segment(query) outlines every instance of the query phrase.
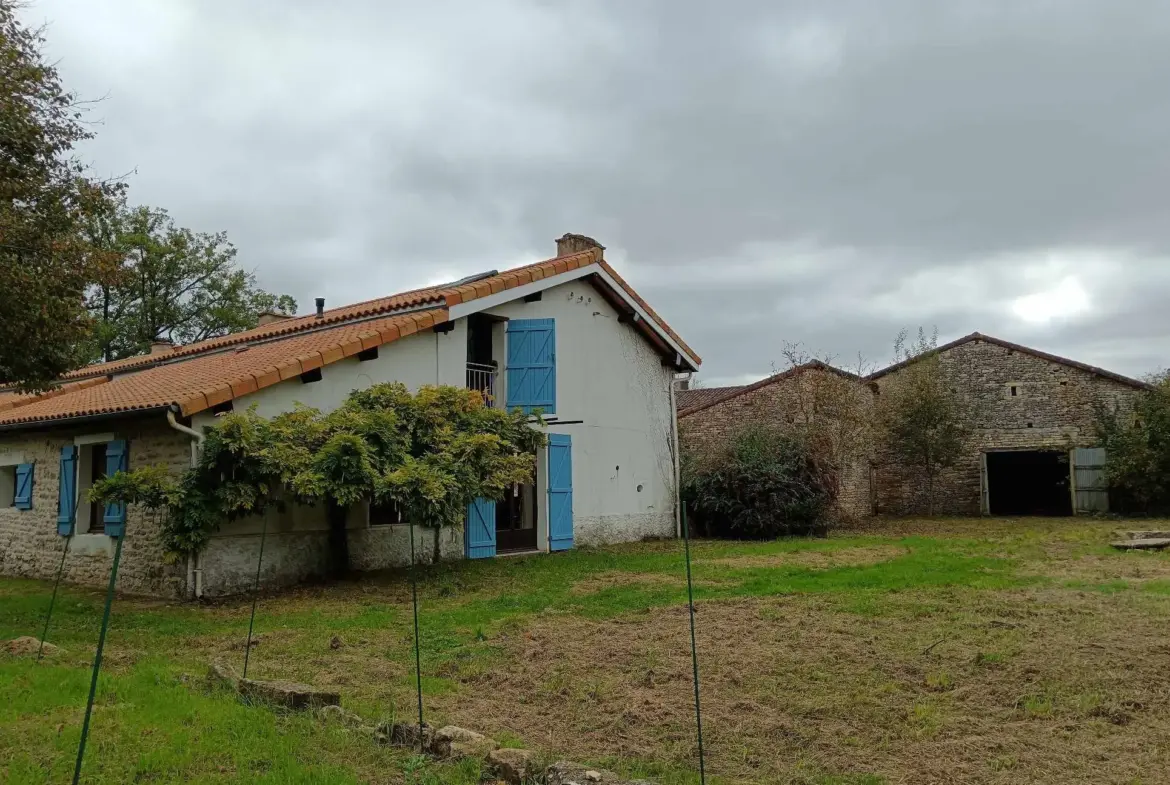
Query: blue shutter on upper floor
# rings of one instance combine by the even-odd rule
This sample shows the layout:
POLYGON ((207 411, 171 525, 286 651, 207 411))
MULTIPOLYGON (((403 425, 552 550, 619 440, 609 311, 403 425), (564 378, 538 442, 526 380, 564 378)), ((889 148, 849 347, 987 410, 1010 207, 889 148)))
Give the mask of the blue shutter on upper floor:
POLYGON ((61 448, 59 476, 58 533, 62 536, 71 536, 74 532, 76 505, 76 480, 77 448, 71 444, 61 448))
MULTIPOLYGON (((128 446, 126 440, 115 440, 106 444, 106 476, 111 477, 120 472, 128 471, 128 446)), ((107 504, 104 509, 103 520, 105 533, 112 537, 121 537, 124 532, 126 517, 126 505, 121 502, 107 504)))
POLYGON ((507 348, 506 378, 507 382, 506 409, 519 408, 527 414, 538 408, 545 414, 556 413, 556 380, 555 319, 543 319, 518 319, 509 321, 506 330, 507 348))
POLYGON ((465 526, 465 541, 467 558, 490 558, 496 555, 497 542, 496 523, 496 503, 490 500, 478 498, 468 506, 467 516, 465 526))
POLYGON ((563 434, 548 434, 548 494, 549 548, 551 552, 572 549, 574 540, 571 436, 563 434))
POLYGON ((16 465, 15 474, 14 507, 21 510, 32 510, 33 489, 34 485, 34 463, 16 465))

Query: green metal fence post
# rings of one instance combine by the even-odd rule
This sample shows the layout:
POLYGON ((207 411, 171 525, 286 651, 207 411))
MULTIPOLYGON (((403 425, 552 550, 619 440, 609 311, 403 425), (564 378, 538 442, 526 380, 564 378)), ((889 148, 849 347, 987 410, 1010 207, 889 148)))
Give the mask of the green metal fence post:
POLYGON ((117 544, 110 576, 98 644, 93 667, 89 693, 72 784, 78 785, 80 777, 98 681, 104 646, 106 638, 120 560, 124 538, 124 534, 116 538, 117 544))
POLYGON ((38 648, 37 661, 39 662, 42 658, 45 640, 46 639, 59 588, 63 573, 63 569, 72 536, 72 535, 65 537, 65 542, 56 578, 53 592, 46 616, 45 623, 38 648))

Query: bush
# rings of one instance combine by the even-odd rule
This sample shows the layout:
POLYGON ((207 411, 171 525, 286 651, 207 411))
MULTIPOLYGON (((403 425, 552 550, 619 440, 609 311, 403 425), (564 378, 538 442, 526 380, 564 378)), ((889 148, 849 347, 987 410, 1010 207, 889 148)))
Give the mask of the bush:
POLYGON ((1128 514, 1164 515, 1170 512, 1170 371, 1151 378, 1152 388, 1136 399, 1133 414, 1116 409, 1098 408, 1098 429, 1106 454, 1106 475, 1110 485, 1110 508, 1128 514))
POLYGON ((838 477, 830 462, 819 457, 826 454, 807 434, 766 425, 749 425, 736 433, 718 450, 701 452, 695 449, 682 457, 682 495, 694 522, 694 530, 702 535, 738 539, 766 539, 789 535, 825 534, 829 530, 831 513, 837 495, 838 477))

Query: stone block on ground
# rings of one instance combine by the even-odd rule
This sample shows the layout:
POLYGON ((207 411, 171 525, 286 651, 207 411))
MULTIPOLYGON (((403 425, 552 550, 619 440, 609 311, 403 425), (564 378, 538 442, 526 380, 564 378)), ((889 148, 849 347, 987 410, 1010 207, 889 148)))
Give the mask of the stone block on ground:
POLYGON ((209 669, 208 676, 209 682, 214 686, 221 686, 235 691, 239 688, 240 676, 232 667, 221 661, 214 661, 209 669))
MULTIPOLYGON (((4 642, 4 648, 8 653, 16 655, 29 655, 36 656, 41 647, 41 640, 30 636, 23 636, 4 642)), ((43 646, 43 656, 54 656, 64 652, 59 647, 46 641, 43 646)))
POLYGON ((466 757, 483 758, 499 746, 493 740, 476 732, 455 726, 445 726, 436 732, 431 747, 432 752, 438 757, 447 758, 461 758, 466 757))
POLYGON ((1137 540, 1160 539, 1170 538, 1170 530, 1131 530, 1129 531, 1117 531, 1113 533, 1121 540, 1137 540))
POLYGON ((294 710, 304 710, 340 704, 340 696, 337 692, 317 688, 309 685, 285 681, 264 681, 241 679, 239 683, 239 691, 245 697, 294 710))
POLYGON ((534 761, 534 753, 528 750, 511 748, 499 748, 488 753, 486 761, 490 768, 499 778, 504 780, 511 785, 521 785, 529 780, 533 773, 534 761))
POLYGON ((1170 547, 1170 538, 1150 538, 1148 539, 1142 539, 1122 540, 1111 543, 1111 546, 1120 550, 1160 550, 1170 547))
POLYGON ((592 785, 596 783, 603 785, 653 785, 647 780, 624 780, 611 772, 565 761, 560 761, 549 767, 546 772, 546 779, 547 785, 592 785))

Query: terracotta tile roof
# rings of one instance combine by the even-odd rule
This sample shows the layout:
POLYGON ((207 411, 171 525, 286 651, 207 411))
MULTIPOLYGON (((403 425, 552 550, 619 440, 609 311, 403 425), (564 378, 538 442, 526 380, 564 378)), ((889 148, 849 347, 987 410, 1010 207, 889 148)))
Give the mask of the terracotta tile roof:
POLYGON ((167 352, 90 366, 67 375, 62 386, 39 396, 11 394, 0 397, 0 427, 178 406, 184 415, 193 414, 341 359, 448 320, 450 307, 597 263, 647 315, 698 363, 699 358, 604 261, 600 247, 528 265, 464 284, 421 289, 326 311, 322 317, 310 316, 290 318, 239 333, 176 348, 167 352))
POLYGON ((716 400, 725 396, 732 392, 742 389, 743 385, 718 387, 684 389, 676 391, 676 407, 680 412, 694 408, 708 402, 716 400))
POLYGON ((1080 362, 979 333, 975 332, 940 346, 923 355, 899 362, 877 371, 864 378, 868 381, 872 381, 904 368, 921 358, 949 350, 971 342, 980 341, 995 345, 1052 362, 1070 367, 1129 386, 1147 390, 1152 388, 1148 383, 1080 362))
POLYGON ((822 362, 815 360, 791 368, 781 373, 774 374, 759 381, 745 386, 730 388, 715 388, 729 390, 724 395, 712 396, 684 410, 680 407, 678 416, 682 418, 735 398, 741 395, 793 377, 808 370, 819 369, 853 380, 861 380, 857 375, 822 362))
POLYGON ((269 342, 232 348, 146 369, 139 372, 74 386, 73 390, 62 389, 21 406, 0 412, 0 426, 21 423, 50 421, 75 417, 157 409, 176 404, 184 415, 190 415, 294 377, 308 371, 409 335, 447 320, 447 310, 437 309, 358 322, 269 342))

